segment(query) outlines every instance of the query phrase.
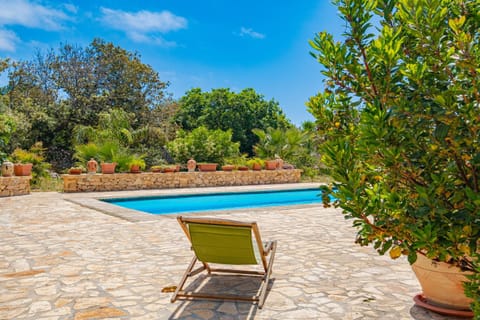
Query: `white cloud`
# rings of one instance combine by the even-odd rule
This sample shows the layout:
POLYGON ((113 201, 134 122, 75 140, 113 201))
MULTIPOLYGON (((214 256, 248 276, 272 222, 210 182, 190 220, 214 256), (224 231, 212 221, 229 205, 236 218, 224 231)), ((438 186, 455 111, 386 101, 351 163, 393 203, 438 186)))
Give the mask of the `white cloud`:
POLYGON ((36 28, 46 30, 59 30, 63 29, 62 23, 70 18, 62 11, 58 10, 24 0, 18 0, 14 1, 8 0, 0 0, 0 26, 13 25, 20 25, 32 28, 36 28))
POLYGON ((4 29, 0 29, 0 50, 3 51, 7 51, 14 52, 16 47, 16 43, 18 43, 19 39, 14 32, 4 29))
POLYGON ((147 43, 159 45, 165 47, 175 47, 176 43, 172 41, 168 41, 163 38, 159 36, 152 36, 144 33, 132 31, 125 32, 129 38, 135 42, 140 43, 147 43))
POLYGON ((154 12, 144 10, 136 12, 128 12, 119 10, 115 10, 107 8, 101 8, 102 16, 101 20, 111 28, 125 32, 128 37, 134 41, 139 42, 152 42, 164 46, 175 46, 174 42, 165 41, 162 37, 154 34, 156 33, 160 33, 164 34, 169 32, 187 28, 187 20, 168 11, 154 12))
POLYGON ((66 10, 74 14, 76 14, 78 11, 78 7, 72 4, 65 4, 63 5, 66 10))
POLYGON ((15 51, 16 45, 21 42, 18 36, 12 31, 5 27, 17 25, 37 29, 55 31, 64 29, 63 23, 68 20, 70 20, 70 17, 62 11, 35 3, 28 0, 17 0, 13 1, 9 0, 0 0, 0 51, 15 51))
POLYGON ((239 35, 243 37, 249 37, 257 39, 263 39, 266 37, 265 34, 264 34, 257 32, 250 28, 241 27, 239 35))

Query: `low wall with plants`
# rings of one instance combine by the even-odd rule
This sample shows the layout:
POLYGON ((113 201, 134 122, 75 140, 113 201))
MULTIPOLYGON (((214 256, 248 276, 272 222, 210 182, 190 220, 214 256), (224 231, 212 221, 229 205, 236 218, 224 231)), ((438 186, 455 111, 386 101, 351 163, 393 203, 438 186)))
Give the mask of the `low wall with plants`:
POLYGON ((302 171, 298 169, 290 170, 272 170, 250 171, 226 171, 204 172, 146 173, 135 174, 131 173, 99 174, 63 175, 64 188, 64 192, 81 192, 104 191, 136 190, 147 189, 179 188, 198 187, 227 186, 287 183, 295 183, 300 181, 302 171))
POLYGON ((30 181, 33 176, 12 176, 10 177, 0 177, 0 197, 4 197, 22 195, 26 195, 30 193, 30 181))

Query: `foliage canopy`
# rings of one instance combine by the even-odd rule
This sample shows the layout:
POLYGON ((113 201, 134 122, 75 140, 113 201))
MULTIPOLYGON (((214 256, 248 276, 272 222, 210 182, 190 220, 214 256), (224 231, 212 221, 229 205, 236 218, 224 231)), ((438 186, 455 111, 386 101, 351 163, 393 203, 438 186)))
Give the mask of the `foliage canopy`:
MULTIPOLYGON (((372 244, 382 254, 388 251, 394 259, 402 253, 408 254, 410 263, 414 262, 418 251, 442 261, 464 263, 475 269, 465 257, 472 256, 478 263, 480 230, 480 67, 480 2, 473 0, 335 0, 346 26, 343 40, 337 42, 326 32, 319 33, 311 43, 313 55, 323 67, 322 73, 325 77, 325 90, 309 100, 308 109, 317 118, 317 126, 325 141, 321 147, 324 162, 329 166, 337 188, 338 204, 359 229, 357 242, 363 245, 372 244)), ((476 290, 467 291, 471 295, 476 294, 476 313, 480 312, 478 285, 476 290)))
POLYGON ((209 129, 232 130, 232 140, 240 143, 240 151, 243 153, 253 154, 253 145, 259 140, 251 130, 255 128, 265 130, 269 127, 276 128, 287 128, 291 126, 277 102, 273 100, 269 101, 265 101, 262 95, 256 93, 254 89, 245 89, 238 93, 233 92, 228 89, 223 88, 219 89, 214 89, 210 92, 204 92, 199 88, 195 88, 186 92, 179 102, 179 110, 175 117, 176 122, 185 130, 190 131, 198 127, 203 126, 209 129))
MULTIPOLYGON (((58 50, 51 50, 45 53, 37 52, 35 58, 29 61, 8 62, 2 60, 0 71, 8 66, 8 86, 2 89, 2 96, 8 109, 17 119, 17 137, 11 141, 12 145, 27 148, 37 141, 42 141, 48 149, 47 157, 59 168, 69 167, 73 151, 71 145, 71 135, 75 126, 95 127, 99 121, 99 114, 104 114, 115 108, 120 109, 133 115, 129 122, 133 129, 147 126, 151 128, 159 127, 158 119, 151 114, 158 114, 158 110, 171 105, 169 97, 165 91, 169 83, 161 81, 158 74, 149 65, 142 63, 138 54, 129 52, 117 46, 99 39, 94 39, 90 45, 84 48, 67 44, 62 45, 58 50)), ((167 133, 152 129, 156 137, 167 133)))

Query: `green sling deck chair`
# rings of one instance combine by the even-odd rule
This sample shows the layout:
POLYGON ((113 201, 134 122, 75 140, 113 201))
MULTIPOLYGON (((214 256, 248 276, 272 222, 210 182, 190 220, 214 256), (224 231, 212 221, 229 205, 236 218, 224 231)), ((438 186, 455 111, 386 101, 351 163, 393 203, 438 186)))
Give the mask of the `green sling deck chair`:
POLYGON ((200 218, 188 218, 180 216, 177 219, 190 242, 195 255, 183 276, 170 301, 175 302, 178 298, 187 299, 207 299, 257 302, 259 309, 263 307, 269 282, 276 249, 276 241, 262 243, 258 227, 255 222, 249 223, 222 219, 200 218), (250 296, 211 294, 206 294, 198 292, 187 292, 182 289, 188 278, 196 275, 205 270, 210 275, 215 272, 262 277, 262 282, 258 294, 250 296), (209 263, 228 265, 262 265, 262 271, 231 269, 212 268, 209 263), (201 264, 196 270, 194 267, 198 260, 201 264))

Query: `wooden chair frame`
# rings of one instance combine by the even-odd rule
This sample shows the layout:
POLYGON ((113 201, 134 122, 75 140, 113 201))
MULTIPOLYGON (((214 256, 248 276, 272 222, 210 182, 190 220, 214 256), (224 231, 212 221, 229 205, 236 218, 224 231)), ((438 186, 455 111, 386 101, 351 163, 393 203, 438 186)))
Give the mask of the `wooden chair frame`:
POLYGON ((263 271, 259 271, 232 269, 212 268, 207 262, 201 261, 195 255, 191 261, 171 299, 172 303, 181 298, 190 300, 195 299, 225 300, 238 301, 248 301, 258 303, 258 307, 262 308, 266 298, 267 289, 270 279, 272 271, 272 267, 276 250, 277 242, 275 241, 262 242, 258 226, 255 222, 243 222, 223 219, 201 218, 190 218, 179 216, 177 219, 184 232, 192 245, 193 251, 193 245, 188 226, 189 223, 226 226, 235 227, 246 227, 250 228, 255 240, 251 245, 257 245, 261 260, 263 271), (189 277, 194 276, 206 270, 210 276, 211 273, 221 273, 238 274, 257 277, 262 277, 262 282, 259 295, 251 296, 227 295, 188 292, 184 291, 183 287, 189 277), (198 260, 202 265, 194 270, 194 267, 198 260))

